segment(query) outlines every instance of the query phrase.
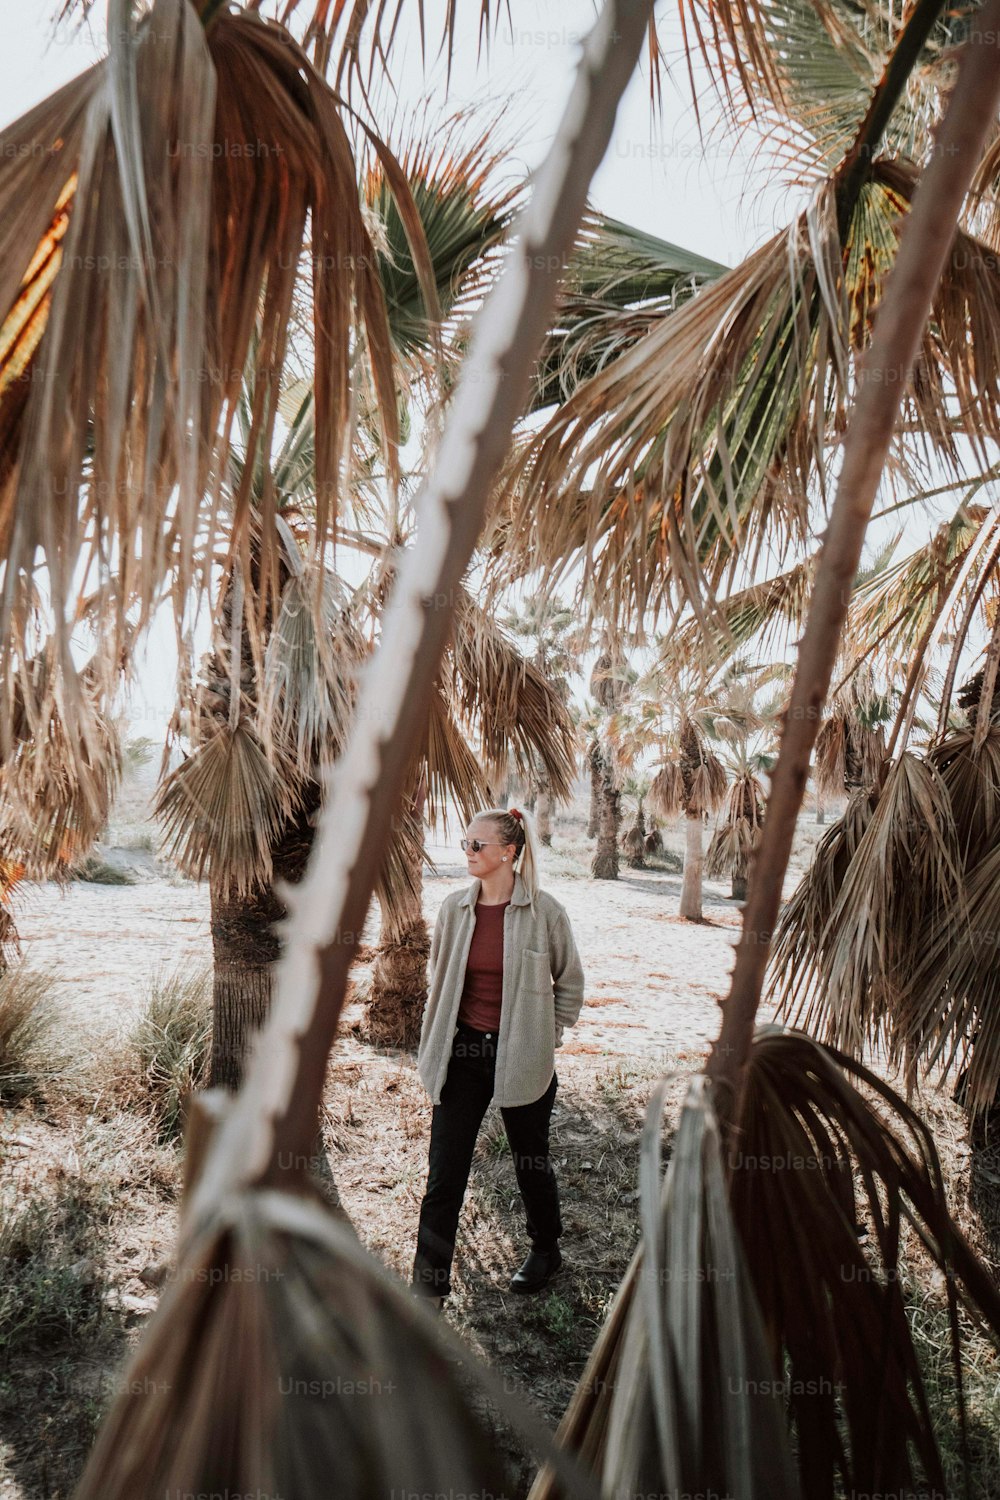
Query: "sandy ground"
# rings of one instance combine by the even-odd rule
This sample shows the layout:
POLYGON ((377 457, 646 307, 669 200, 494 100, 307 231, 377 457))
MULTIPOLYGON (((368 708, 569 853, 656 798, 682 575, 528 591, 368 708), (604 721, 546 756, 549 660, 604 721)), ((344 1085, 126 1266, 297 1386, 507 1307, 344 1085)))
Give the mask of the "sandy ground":
MULTIPOLYGON (((543 884, 566 906, 576 936, 586 976, 586 1002, 576 1027, 567 1034, 563 1052, 641 1058, 667 1071, 679 1065, 689 1072, 718 1029, 718 1002, 726 991, 740 908, 722 895, 724 887, 707 881, 704 924, 681 922, 677 915, 681 879, 659 872, 623 869, 616 883, 589 879, 580 864, 557 849, 544 855, 543 884)), ((208 887, 185 881, 157 878, 126 887, 75 882, 65 889, 49 884, 24 887, 16 916, 26 961, 53 974, 67 1011, 95 1041, 130 1021, 157 975, 180 965, 207 966, 211 963, 208 887)), ((437 872, 425 880, 425 908, 431 921, 447 893, 469 881, 459 851, 439 834, 427 849, 437 872)), ((371 913, 365 934, 373 940, 377 933, 377 914, 371 913)))

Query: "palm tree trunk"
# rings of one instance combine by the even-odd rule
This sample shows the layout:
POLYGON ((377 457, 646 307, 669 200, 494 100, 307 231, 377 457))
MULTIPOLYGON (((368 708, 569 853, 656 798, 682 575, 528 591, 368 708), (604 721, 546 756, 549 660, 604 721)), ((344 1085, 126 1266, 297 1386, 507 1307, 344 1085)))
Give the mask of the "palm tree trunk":
POLYGON ((418 1042, 428 991, 429 932, 422 905, 423 859, 422 845, 416 840, 420 853, 414 857, 410 871, 414 892, 404 891, 382 907, 379 947, 372 973, 372 989, 364 1020, 365 1040, 380 1046, 414 1049, 418 1042))
POLYGON ((702 921, 703 848, 702 833, 702 816, 698 813, 687 812, 685 817, 686 835, 685 856, 679 916, 684 919, 697 922, 702 921))
POLYGON ((599 763, 595 757, 596 743, 590 746, 589 758, 590 772, 590 804, 587 833, 587 837, 592 839, 597 837, 599 825, 600 811, 600 787, 601 779, 599 763))
POLYGON ((265 1021, 271 1001, 271 968, 281 948, 273 926, 285 913, 272 888, 256 889, 243 896, 226 896, 213 884, 211 890, 211 932, 213 948, 213 1020, 211 1085, 236 1092, 242 1081, 244 1065, 252 1038, 265 1021))
POLYGON ((747 895, 748 880, 747 873, 741 874, 734 874, 732 878, 731 897, 737 900, 745 900, 747 895))
POLYGON ((592 865, 592 876, 597 879, 617 879, 619 867, 620 793, 615 784, 611 764, 599 745, 595 743, 591 753, 592 775, 595 762, 598 768, 598 813, 597 846, 592 865))
MULTIPOLYGON (((269 1013, 272 991, 272 967, 282 947, 274 926, 286 916, 286 909, 272 886, 258 887, 244 895, 225 894, 214 882, 211 889, 211 931, 213 947, 213 1029, 211 1086, 235 1090, 241 1086, 249 1045, 269 1013)), ((320 790, 316 784, 306 790, 303 808, 285 826, 279 841, 271 851, 275 880, 296 884, 304 872, 314 834, 310 819, 319 804, 320 790)))
POLYGON ((535 786, 536 796, 534 814, 537 834, 541 843, 550 848, 552 841, 552 831, 551 812, 552 808, 551 789, 551 780, 547 771, 543 765, 537 776, 535 786))

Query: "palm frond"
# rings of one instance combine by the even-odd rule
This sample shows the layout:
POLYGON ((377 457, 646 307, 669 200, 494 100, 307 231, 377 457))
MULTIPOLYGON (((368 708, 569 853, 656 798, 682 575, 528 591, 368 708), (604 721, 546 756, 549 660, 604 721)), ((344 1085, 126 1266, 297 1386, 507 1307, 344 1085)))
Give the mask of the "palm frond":
POLYGON ((650 807, 668 821, 680 816, 684 808, 684 781, 679 761, 668 761, 658 769, 651 783, 648 798, 650 807))
POLYGON ((946 1076, 957 1062, 963 1066, 962 1101, 970 1116, 994 1108, 1000 1091, 1000 967, 997 963, 997 934, 1000 930, 1000 849, 995 845, 966 873, 962 900, 929 932, 917 967, 911 1000, 899 1029, 915 1060, 919 1058, 929 1069, 940 1063, 946 1076))
POLYGON ((482 1407, 489 1401, 513 1423, 521 1442, 551 1460, 569 1492, 597 1500, 597 1488, 572 1458, 556 1449, 541 1421, 478 1360, 473 1371, 477 1396, 468 1391, 470 1352, 358 1241, 354 1232, 307 1199, 290 1193, 259 1192, 234 1198, 220 1213, 218 1226, 183 1245, 178 1275, 172 1279, 100 1434, 79 1488, 80 1500, 120 1500, 140 1494, 213 1492, 220 1488, 320 1500, 334 1493, 354 1500, 417 1486, 431 1494, 511 1493, 514 1482, 482 1407), (231 1387, 234 1359, 242 1377, 231 1387))
POLYGON ((812 554, 780 574, 750 585, 717 601, 705 620, 694 615, 666 637, 658 663, 667 674, 702 664, 707 667, 753 644, 754 651, 764 654, 797 637, 803 627, 816 566, 817 554, 812 554))
POLYGON ((705 872, 710 876, 746 877, 762 829, 766 796, 763 785, 753 771, 747 770, 735 777, 729 787, 726 797, 724 814, 708 845, 705 858, 705 872))
MULTIPOLYGON (((913 191, 914 171, 902 162, 879 158, 861 189, 841 247, 836 181, 821 183, 798 221, 677 310, 655 318, 646 332, 577 387, 541 431, 527 440, 507 485, 512 572, 544 566, 557 578, 579 563, 582 591, 609 600, 622 616, 664 607, 719 581, 739 554, 751 570, 765 547, 780 561, 791 547, 807 542, 809 484, 824 481, 831 445, 841 434, 856 357, 864 350, 913 191)), ((978 447, 1000 430, 1000 279, 992 251, 961 232, 952 251, 905 401, 904 423, 947 463, 958 468, 957 429, 978 447)))
POLYGON ((469 139, 469 112, 463 109, 428 134, 412 128, 404 142, 396 147, 399 169, 403 174, 422 230, 416 242, 426 249, 426 268, 421 276, 402 214, 407 200, 394 191, 384 162, 368 173, 364 183, 364 200, 378 216, 377 266, 393 343, 400 355, 412 357, 429 351, 431 331, 443 315, 445 319, 481 296, 495 261, 492 253, 507 233, 519 189, 497 189, 490 186, 503 155, 498 140, 498 120, 487 122, 469 139), (426 282, 432 283, 435 308, 428 308, 426 282))
MULTIPOLYGON (((396 474, 397 416, 389 333, 371 240, 361 212, 354 159, 334 96, 287 33, 252 14, 220 11, 205 31, 192 4, 158 0, 130 32, 127 5, 111 30, 111 57, 4 133, 0 161, 0 221, 22 231, 8 246, 0 304, 0 382, 30 378, 26 399, 0 403, 8 422, 0 434, 4 465, 0 509, 5 584, 0 614, 5 633, 36 567, 46 567, 53 598, 72 599, 74 578, 92 569, 102 591, 101 629, 112 655, 121 649, 126 601, 145 622, 165 583, 177 602, 208 586, 208 564, 195 553, 195 538, 214 531, 243 372, 253 344, 254 392, 245 450, 271 451, 277 381, 286 350, 292 292, 301 274, 307 230, 311 237, 313 345, 315 354, 317 533, 331 535, 350 413, 350 360, 355 327, 363 330, 381 414, 389 475, 396 474), (46 319, 25 372, 25 340, 40 256, 50 244, 63 208, 69 213, 58 266, 33 316, 46 319)), ((250 471, 233 500, 233 552, 246 543, 250 471)), ((62 646, 62 670, 71 678, 68 646, 62 646)), ((62 614, 55 610, 54 628, 63 640, 62 614)))
POLYGON ((960 1297, 974 1318, 1000 1334, 1000 1299, 995 1282, 970 1248, 952 1218, 933 1137, 920 1119, 882 1080, 850 1058, 797 1033, 762 1027, 753 1044, 738 1138, 730 1149, 730 1201, 773 1358, 781 1375, 801 1494, 820 1497, 923 1485, 946 1494, 948 1487, 922 1366, 906 1316, 903 1225, 908 1223, 918 1244, 944 1275, 959 1418, 964 1426, 958 1307, 960 1297), (859 1085, 876 1097, 874 1106, 859 1092, 859 1085))
POLYGON ((423 774, 426 791, 426 815, 433 822, 440 818, 451 799, 455 802, 464 820, 469 821, 489 800, 489 779, 483 761, 474 751, 439 683, 429 696, 426 732, 419 762, 415 764, 415 774, 423 774))
POLYGON ((569 707, 555 684, 524 656, 492 615, 463 588, 457 596, 451 650, 452 690, 462 718, 477 731, 485 758, 495 767, 512 767, 520 776, 533 776, 536 757, 540 759, 550 780, 552 793, 558 800, 569 797, 576 775, 577 735, 569 707))
POLYGON ((159 785, 154 808, 163 825, 166 851, 193 880, 209 877, 221 892, 242 894, 272 881, 272 849, 285 822, 300 801, 298 783, 289 766, 269 757, 250 723, 241 720, 234 726, 219 722, 159 785))
MULTIPOLYGON (((815 949, 805 958, 809 979, 796 977, 795 983, 815 987, 805 1021, 809 1030, 856 1056, 885 1037, 893 1057, 905 1050, 905 1015, 916 991, 915 977, 923 952, 913 939, 914 932, 929 934, 948 926, 964 909, 961 857, 949 796, 935 767, 907 752, 892 766, 852 856, 843 869, 840 887, 815 949)), ((812 927, 812 912, 802 907, 783 913, 775 960, 778 966, 797 948, 802 959, 803 915, 812 927), (793 919, 801 926, 795 940, 789 930, 793 919)))
POLYGON ((947 791, 964 865, 970 869, 994 842, 1000 823, 1000 727, 990 726, 981 745, 976 745, 974 731, 958 731, 936 744, 928 752, 928 761, 936 769, 947 791))
POLYGON ((667 312, 674 310, 703 286, 721 277, 727 268, 618 220, 593 212, 586 219, 563 282, 557 315, 536 372, 530 407, 534 412, 566 399, 570 392, 628 349, 667 312))
POLYGON ((601 1478, 608 1494, 713 1493, 755 1497, 795 1495, 796 1490, 773 1366, 728 1200, 718 1127, 704 1079, 693 1083, 682 1115, 665 1180, 661 1177, 660 1142, 665 1085, 661 1082, 647 1110, 640 1156, 642 1260, 627 1319, 608 1412, 601 1478))
POLYGON ((812 862, 793 893, 780 912, 770 962, 781 1015, 801 1017, 808 1030, 812 1028, 813 1016, 799 1007, 804 1006, 822 959, 822 941, 837 903, 845 876, 873 814, 874 800, 869 790, 850 796, 843 816, 828 829, 817 846, 812 862))
POLYGON ((287 580, 282 590, 280 609, 267 640, 256 727, 262 743, 271 754, 276 747, 302 777, 312 772, 318 763, 335 759, 341 752, 349 730, 358 669, 368 654, 367 646, 347 607, 343 589, 335 575, 326 571, 318 583, 322 594, 321 628, 317 629, 315 599, 317 584, 311 568, 287 580))
POLYGON ((80 672, 81 694, 77 710, 68 716, 65 706, 65 686, 51 638, 16 676, 12 718, 7 725, 14 741, 0 772, 0 828, 4 845, 15 851, 32 880, 64 877, 71 863, 86 853, 104 830, 123 771, 120 726, 107 710, 109 662, 100 652, 80 672))

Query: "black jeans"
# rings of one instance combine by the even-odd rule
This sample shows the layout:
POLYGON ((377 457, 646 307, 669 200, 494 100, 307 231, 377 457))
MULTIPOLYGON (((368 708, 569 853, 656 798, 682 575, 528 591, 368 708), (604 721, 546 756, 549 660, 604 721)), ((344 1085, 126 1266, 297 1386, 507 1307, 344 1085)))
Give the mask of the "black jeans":
MULTIPOLYGON (((428 1164, 428 1181, 421 1208, 412 1283, 432 1295, 448 1295, 457 1228, 478 1133, 492 1095, 496 1053, 496 1036, 459 1023, 440 1103, 433 1108, 428 1164)), ((557 1087, 556 1073, 541 1098, 524 1106, 500 1109, 526 1213, 526 1227, 533 1247, 544 1251, 554 1247, 562 1230, 557 1183, 549 1155, 549 1124, 557 1087)))

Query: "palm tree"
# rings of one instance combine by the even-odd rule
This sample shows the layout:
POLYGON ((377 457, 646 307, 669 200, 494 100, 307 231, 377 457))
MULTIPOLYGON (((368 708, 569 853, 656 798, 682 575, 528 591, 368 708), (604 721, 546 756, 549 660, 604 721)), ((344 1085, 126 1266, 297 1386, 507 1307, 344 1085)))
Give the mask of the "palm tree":
POLYGON ((773 756, 747 755, 745 746, 741 746, 732 758, 730 767, 731 777, 725 799, 723 816, 710 841, 705 860, 705 871, 711 877, 730 877, 732 899, 746 900, 750 864, 762 831, 766 798, 766 792, 759 773, 772 769, 773 756))
MULTIPOLYGON (((757 14, 771 57, 780 57, 780 86, 759 85, 746 107, 765 122, 772 144, 783 138, 811 192, 809 205, 792 224, 731 271, 708 278, 679 307, 643 299, 596 316, 565 365, 561 403, 545 425, 526 439, 508 487, 512 574, 532 566, 550 572, 579 568, 581 597, 607 598, 626 621, 732 582, 741 558, 799 562, 843 432, 844 415, 918 173, 935 149, 932 128, 949 75, 951 49, 965 34, 969 20, 934 3, 911 6, 904 43, 889 9, 853 13, 843 4, 829 13, 801 4, 766 6, 757 14)), ((979 455, 982 435, 1000 431, 997 363, 973 356, 973 347, 993 347, 1000 321, 1000 287, 991 246, 995 161, 992 154, 981 163, 982 211, 970 206, 948 264, 892 458, 898 475, 913 473, 915 438, 954 475, 962 472, 956 444, 963 434, 979 455), (946 393, 964 392, 957 407, 946 393)))
POLYGON ((650 778, 643 776, 632 776, 625 779, 622 789, 622 794, 628 804, 632 804, 634 811, 633 822, 623 835, 622 845, 627 857, 628 867, 641 869, 646 867, 645 857, 648 838, 644 807, 650 786, 650 778))
MULTIPOLYGON (((575 614, 558 601, 537 593, 528 596, 520 609, 508 611, 503 620, 504 627, 516 638, 533 644, 532 660, 539 672, 551 683, 568 707, 570 699, 569 676, 579 670, 579 656, 584 644, 575 614)), ((545 766, 540 762, 530 784, 536 828, 541 843, 550 847, 552 839, 552 784, 545 766)))
MULTIPOLYGON (((377 433, 360 425, 358 441, 366 445, 341 541, 374 561, 368 582, 352 593, 328 566, 307 576, 309 531, 318 525, 315 481, 316 407, 312 389, 293 385, 285 403, 289 427, 272 465, 258 451, 249 487, 251 508, 261 523, 251 538, 251 592, 256 593, 267 504, 279 533, 278 612, 258 622, 240 618, 242 574, 236 575, 222 601, 220 641, 206 663, 203 686, 188 725, 194 752, 161 786, 158 804, 176 858, 192 875, 211 875, 214 957, 213 1085, 238 1086, 250 1036, 267 1013, 284 906, 278 887, 297 883, 306 864, 320 803, 322 766, 337 760, 349 729, 356 676, 365 659, 393 573, 387 554, 408 544, 401 522, 384 538, 372 533, 377 433), (326 601, 321 630, 315 630, 311 598, 320 580, 326 601)), ((572 765, 572 726, 551 690, 464 590, 447 669, 430 701, 427 734, 414 770, 408 808, 380 886, 381 932, 366 1023, 368 1037, 385 1045, 412 1046, 419 1029, 426 992, 425 965, 429 942, 421 905, 423 805, 435 817, 445 797, 455 798, 467 818, 488 796, 487 765, 537 758, 562 792, 572 765), (475 729, 488 751, 485 765, 470 752, 465 736, 475 729)), ((453 314, 480 284, 491 253, 507 222, 509 195, 493 200, 483 191, 492 163, 485 136, 456 156, 451 121, 434 142, 408 146, 401 154, 444 313, 453 314)), ((377 255, 394 350, 411 390, 422 373, 432 376, 435 331, 420 296, 420 284, 385 172, 371 171, 364 182, 369 206, 386 226, 377 255)), ((248 386, 240 411, 244 439, 250 441, 254 391, 248 386)), ((243 460, 234 456, 230 492, 245 490, 243 460)))
POLYGON ((705 862, 706 874, 731 878, 731 897, 745 901, 751 860, 762 830, 766 793, 760 777, 774 769, 774 743, 786 697, 788 669, 781 663, 751 669, 741 660, 727 667, 713 693, 719 712, 708 709, 705 719, 708 734, 724 743, 723 760, 730 779, 721 820, 710 841, 705 862))
POLYGON ((704 865, 702 831, 706 818, 716 812, 726 792, 725 768, 708 746, 704 734, 690 714, 682 711, 676 731, 666 739, 671 751, 662 761, 650 785, 649 798, 651 804, 663 817, 671 819, 684 815, 686 840, 683 877, 679 913, 682 918, 699 923, 702 919, 702 890, 704 865))
POLYGON ((635 675, 628 666, 617 641, 606 642, 591 671, 590 688, 596 702, 596 709, 589 715, 585 726, 593 803, 596 807, 596 848, 591 867, 594 879, 617 879, 619 866, 619 841, 621 810, 621 773, 616 761, 611 729, 615 716, 623 701, 629 682, 635 675))

